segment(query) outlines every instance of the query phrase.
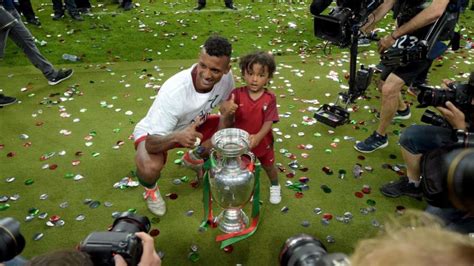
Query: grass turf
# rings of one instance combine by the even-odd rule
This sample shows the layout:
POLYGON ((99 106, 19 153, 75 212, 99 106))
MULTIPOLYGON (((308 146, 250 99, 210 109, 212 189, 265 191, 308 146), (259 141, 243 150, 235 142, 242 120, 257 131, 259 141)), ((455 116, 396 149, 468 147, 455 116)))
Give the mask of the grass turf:
MULTIPOLYGON (((422 111, 414 109, 412 118, 402 124, 391 125, 390 147, 362 157, 352 147, 355 139, 364 139, 375 129, 377 122, 370 110, 379 107, 378 92, 371 86, 368 99, 357 101, 358 111, 351 115, 356 123, 333 129, 319 123, 309 126, 302 124, 304 116, 312 117, 311 108, 319 106, 308 100, 318 100, 322 103, 332 102, 344 81, 343 75, 348 68, 348 54, 344 52, 325 57, 319 49, 308 49, 310 56, 295 56, 305 38, 310 42, 305 47, 316 47, 320 43, 311 36, 312 27, 304 5, 279 5, 244 2, 238 6, 250 8, 239 12, 175 13, 169 3, 151 4, 141 2, 143 7, 128 13, 89 18, 81 24, 69 21, 50 22, 46 10, 38 13, 44 25, 42 29, 32 29, 40 40, 42 31, 53 33, 48 45, 40 49, 55 63, 64 63, 58 58, 65 52, 83 55, 83 62, 72 65, 75 71, 73 78, 55 87, 48 86, 38 71, 27 63, 19 50, 10 43, 0 69, 0 83, 5 94, 19 98, 20 103, 1 110, 0 162, 2 170, 0 195, 21 195, 17 201, 9 201, 10 208, 0 213, 1 217, 12 216, 22 221, 21 229, 28 242, 22 255, 29 257, 52 250, 74 246, 90 232, 105 230, 112 222, 111 212, 136 208, 138 213, 152 217, 141 198, 141 188, 115 189, 112 185, 133 170, 133 143, 129 138, 135 123, 145 115, 156 93, 154 89, 146 88, 147 83, 159 85, 171 75, 193 63, 198 47, 210 32, 197 28, 198 38, 195 42, 177 25, 166 24, 167 31, 176 33, 174 39, 164 35, 157 23, 149 23, 161 37, 156 41, 136 28, 128 29, 129 21, 171 21, 188 20, 196 24, 217 25, 215 18, 237 21, 241 19, 242 28, 221 26, 221 33, 233 39, 236 56, 259 46, 267 50, 275 48, 265 38, 284 39, 284 43, 277 46, 282 55, 275 57, 279 66, 271 88, 278 97, 279 114, 286 114, 275 127, 280 129, 282 142, 276 144, 277 160, 287 171, 279 176, 281 184, 305 176, 309 178, 309 189, 302 198, 296 198, 294 191, 283 187, 283 202, 275 207, 268 203, 268 179, 262 174, 262 205, 261 224, 254 236, 235 245, 232 253, 224 253, 213 239, 220 233, 215 228, 203 233, 197 231, 202 218, 201 188, 195 189, 188 184, 173 185, 171 180, 193 173, 172 163, 178 156, 174 150, 169 152, 169 162, 159 182, 163 194, 177 193, 177 200, 167 199, 169 213, 151 227, 161 230, 155 242, 157 249, 165 253, 164 263, 181 265, 192 264, 187 257, 193 243, 199 247, 200 260, 197 265, 274 265, 284 239, 297 233, 309 233, 324 240, 330 234, 337 242, 327 245, 329 250, 350 253, 358 239, 373 236, 379 229, 373 226, 374 221, 381 223, 400 205, 409 208, 422 208, 424 203, 408 198, 391 199, 383 197, 378 191, 378 186, 398 177, 393 171, 381 168, 386 163, 393 165, 402 162, 397 144, 398 132, 411 123, 417 123, 422 111), (278 28, 272 28, 260 39, 252 40, 255 19, 253 13, 265 18, 262 28, 278 25, 272 18, 280 18, 280 24, 288 25, 288 16, 295 16, 301 28, 294 31, 289 28, 281 35, 278 28), (29 209, 34 207, 50 215, 59 215, 66 222, 63 227, 50 228, 45 225, 46 221, 38 218, 25 222, 29 209), (355 216, 348 225, 332 219, 327 227, 321 223, 322 214, 312 212, 317 207, 338 217, 348 211, 355 216), (296 169, 294 178, 286 178, 291 160, 277 151, 284 148, 296 156, 298 163, 308 168, 307 173, 296 169), (372 172, 364 172, 361 178, 356 179, 351 175, 352 167, 357 164, 374 167, 372 172), (363 216, 359 209, 368 207, 367 199, 375 200, 377 211, 363 216), (56 40, 58 32, 80 26, 76 33, 63 36, 64 42, 56 40), (360 198, 353 196, 364 185, 370 185, 372 193, 360 198), (103 203, 94 210, 83 203, 86 198, 103 203), (65 178, 66 173, 82 174, 84 179, 77 181, 65 178), (339 82, 325 78, 332 69, 339 74, 339 82), (70 97, 63 94, 73 85, 79 93, 70 97), (158 18, 147 15, 148 9, 162 10, 158 18), (51 159, 41 161, 40 156, 49 152, 57 152, 51 159), (100 43, 92 43, 86 38, 107 36, 100 43), (343 180, 338 178, 338 169, 345 169, 348 174, 343 180), (313 144, 313 149, 303 150, 298 148, 298 144, 313 144), (321 169, 327 165, 335 172, 327 176, 321 169), (46 164, 58 164, 55 170, 41 169, 46 164), (46 100, 59 100, 58 92, 65 100, 56 105, 46 100), (35 233, 43 233, 44 237, 38 241, 33 240, 35 233), (331 193, 324 193, 320 185, 331 187, 331 193), (110 25, 109 29, 89 26, 95 24, 110 25), (74 220, 79 213, 85 215, 85 221, 74 220), (156 54, 156 50, 164 51, 169 40, 168 53, 156 54), (35 181, 31 186, 23 184, 29 177, 35 181), (113 148, 119 140, 126 142, 118 149, 113 148), (4 179, 15 176, 17 181, 6 183, 4 179), (60 209, 59 204, 68 201, 69 207, 60 209), (290 209, 286 214, 279 211, 284 205, 290 209), (291 42, 292 36, 298 41, 294 48, 291 42), (61 134, 62 130, 72 131, 68 136, 61 134), (48 199, 40 200, 41 194, 48 194, 48 199), (104 207, 106 201, 113 203, 113 207, 104 207), (80 160, 80 165, 72 166, 74 160, 80 160), (191 217, 185 214, 190 210, 195 211, 191 217), (302 227, 303 221, 308 221, 310 226, 302 227), (26 134, 30 137, 26 140, 20 134, 26 134), (66 151, 65 155, 59 156, 59 151, 66 151), (310 157, 304 158, 301 153, 307 153, 310 157), (195 21, 188 16, 197 16, 195 21), (287 12, 296 8, 294 13, 287 12)), ((430 81, 437 85, 445 77, 460 77, 468 70, 472 53, 462 51, 446 55, 442 65, 432 67, 430 81)), ((360 62, 367 64, 377 63, 378 55, 371 48, 361 49, 360 62)), ((191 8, 195 2, 177 2, 173 8, 183 10, 191 8)), ((209 3, 208 9, 217 9, 222 3, 209 3)), ((239 84, 238 71, 234 64, 234 73, 239 84)))

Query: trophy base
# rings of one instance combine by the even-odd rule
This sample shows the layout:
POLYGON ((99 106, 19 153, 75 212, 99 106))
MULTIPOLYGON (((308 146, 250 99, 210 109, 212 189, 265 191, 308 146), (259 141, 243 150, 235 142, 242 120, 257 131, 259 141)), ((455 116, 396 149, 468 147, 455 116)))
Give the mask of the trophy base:
POLYGON ((222 232, 227 233, 234 233, 239 232, 245 229, 249 223, 249 219, 247 215, 242 211, 242 209, 237 208, 235 209, 226 209, 222 212, 221 212, 217 218, 217 221, 219 225, 219 228, 222 232))

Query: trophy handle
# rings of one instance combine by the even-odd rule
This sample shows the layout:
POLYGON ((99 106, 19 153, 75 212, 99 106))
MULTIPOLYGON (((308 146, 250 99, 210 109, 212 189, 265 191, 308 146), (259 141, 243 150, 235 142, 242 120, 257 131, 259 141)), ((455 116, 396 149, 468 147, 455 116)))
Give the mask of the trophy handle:
POLYGON ((212 149, 209 155, 209 156, 211 163, 211 168, 221 169, 222 167, 220 163, 219 164, 219 160, 216 160, 216 156, 215 155, 216 150, 214 149, 212 149))
POLYGON ((251 160, 251 164, 255 164, 255 155, 251 152, 250 151, 245 153, 242 155, 247 155, 249 156, 251 160))

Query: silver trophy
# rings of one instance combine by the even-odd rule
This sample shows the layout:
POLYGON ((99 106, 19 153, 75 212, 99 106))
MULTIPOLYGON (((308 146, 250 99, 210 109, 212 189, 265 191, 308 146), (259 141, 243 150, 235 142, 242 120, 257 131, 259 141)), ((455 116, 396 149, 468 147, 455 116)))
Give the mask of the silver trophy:
POLYGON ((217 222, 221 231, 228 233, 239 232, 246 228, 249 223, 249 219, 242 209, 250 199, 253 193, 255 180, 253 172, 247 169, 248 161, 247 159, 247 166, 242 159, 246 154, 250 159, 250 163, 253 164, 255 160, 254 155, 249 151, 249 135, 246 131, 235 128, 228 128, 220 130, 214 134, 211 140, 212 141, 213 149, 210 155, 214 162, 210 170, 210 174, 209 178, 212 196, 214 201, 224 209, 217 217, 217 222))

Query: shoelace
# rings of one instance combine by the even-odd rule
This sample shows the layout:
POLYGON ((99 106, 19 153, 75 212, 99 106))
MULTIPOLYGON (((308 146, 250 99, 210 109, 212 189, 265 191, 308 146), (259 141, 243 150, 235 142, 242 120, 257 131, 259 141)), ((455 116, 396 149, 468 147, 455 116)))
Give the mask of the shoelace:
POLYGON ((156 192, 158 188, 154 188, 156 189, 145 189, 146 193, 145 194, 144 199, 149 199, 147 198, 151 197, 152 201, 156 201, 157 199, 155 192, 156 192))

